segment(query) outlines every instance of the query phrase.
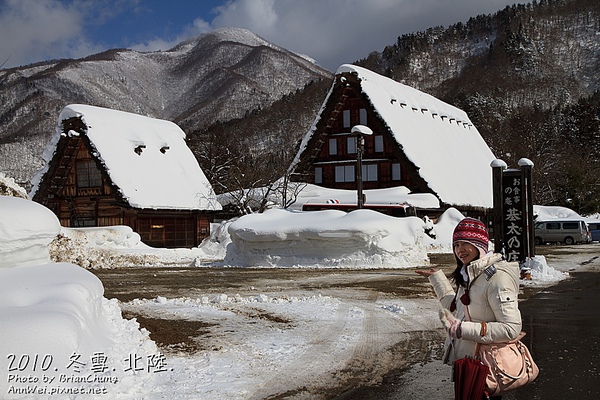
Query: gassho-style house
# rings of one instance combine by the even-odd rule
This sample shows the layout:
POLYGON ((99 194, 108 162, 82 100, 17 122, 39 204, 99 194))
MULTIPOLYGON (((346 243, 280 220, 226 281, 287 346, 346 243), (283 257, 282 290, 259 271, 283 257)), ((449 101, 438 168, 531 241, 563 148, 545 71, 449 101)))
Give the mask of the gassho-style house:
MULTIPOLYGON (((365 207, 398 216, 394 210, 412 208, 416 214, 427 215, 434 218, 450 207, 454 207, 466 215, 487 219, 493 205, 492 174, 491 164, 495 157, 465 112, 432 96, 361 67, 345 64, 337 70, 334 82, 315 120, 303 139, 290 169, 292 179, 334 189, 357 190, 357 156, 359 143, 357 135, 352 133, 352 127, 359 125, 367 126, 373 133, 364 137, 364 150, 362 154, 362 184, 366 194, 365 207), (400 186, 413 195, 412 204, 407 204, 406 197, 397 195, 400 186), (368 191, 378 192, 377 198, 369 199, 368 191), (431 196, 437 199, 432 206, 431 196), (387 190, 391 195, 381 196, 387 190)), ((348 210, 356 208, 357 202, 333 202, 322 199, 304 205, 305 210, 332 208, 348 210)))
POLYGON ((121 111, 85 105, 73 104, 64 108, 60 114, 56 130, 42 155, 46 165, 32 178, 31 198, 52 210, 58 217, 63 227, 91 227, 127 225, 139 234, 143 242, 153 247, 196 247, 209 234, 214 212, 221 210, 213 189, 185 141, 185 134, 175 123, 121 111))

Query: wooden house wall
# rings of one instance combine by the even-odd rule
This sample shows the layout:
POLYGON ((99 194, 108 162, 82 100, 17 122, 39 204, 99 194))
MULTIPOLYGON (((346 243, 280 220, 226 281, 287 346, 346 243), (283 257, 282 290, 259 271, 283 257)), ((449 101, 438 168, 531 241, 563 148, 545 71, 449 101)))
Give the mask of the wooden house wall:
POLYGON ((135 220, 137 227, 136 231, 140 234, 142 241, 150 246, 157 247, 197 247, 203 239, 209 236, 210 232, 210 219, 208 215, 191 212, 172 212, 164 211, 160 214, 149 212, 139 212, 135 220))
POLYGON ((67 154, 63 152, 61 164, 68 173, 61 188, 58 188, 58 210, 57 214, 62 225, 68 227, 93 226, 110 226, 123 224, 122 207, 117 205, 115 193, 109 180, 99 164, 91 155, 82 138, 78 136, 64 139, 72 142, 67 147, 77 147, 76 154, 67 167, 65 161, 67 154), (90 163, 96 166, 102 176, 101 185, 94 187, 78 187, 77 182, 77 163, 90 163))
POLYGON ((357 186, 356 178, 345 182, 336 181, 336 166, 354 166, 354 172, 356 176, 357 154, 348 150, 347 139, 351 137, 351 127, 358 124, 364 124, 373 130, 373 136, 365 136, 362 166, 377 165, 377 180, 369 180, 363 176, 363 189, 374 189, 404 186, 415 192, 431 192, 426 183, 420 176, 415 166, 407 158, 386 125, 374 111, 371 104, 362 93, 359 86, 350 86, 343 84, 335 88, 317 126, 317 130, 307 145, 296 172, 296 179, 330 188, 352 190, 356 190, 357 186), (383 138, 383 151, 376 151, 375 144, 377 135, 383 138), (399 165, 400 171, 400 179, 393 179, 392 170, 394 164, 399 165), (337 149, 334 155, 330 149, 331 140, 335 140, 337 149), (320 168, 322 180, 317 183, 316 174, 316 168, 320 168), (349 111, 349 120, 344 121, 344 110, 349 111), (361 120, 361 109, 367 120, 361 120))
MULTIPOLYGON (((336 166, 354 166, 356 176, 357 153, 348 151, 347 139, 351 134, 351 127, 360 124, 365 125, 372 129, 374 135, 365 137, 365 145, 362 164, 365 166, 377 164, 377 181, 363 180, 363 190, 404 186, 414 193, 430 193, 436 195, 420 175, 418 169, 406 156, 401 145, 396 140, 389 128, 373 107, 370 101, 363 92, 357 76, 345 73, 336 77, 335 85, 321 114, 313 134, 300 157, 292 179, 314 184, 328 188, 352 190, 357 190, 357 183, 355 178, 347 182, 336 182, 335 172, 336 166), (380 134, 383 138, 383 151, 375 152, 375 138, 380 134), (400 179, 392 179, 392 167, 395 164, 400 166, 400 179), (330 139, 336 139, 337 154, 330 152, 330 139), (322 181, 316 181, 316 168, 320 168, 322 181), (344 123, 344 110, 349 110, 349 122, 344 123), (366 121, 361 120, 361 108, 366 116, 366 121)), ((455 207, 466 216, 472 216, 485 221, 489 219, 490 210, 485 208, 447 204, 442 203, 437 210, 427 209, 421 210, 421 214, 436 218, 449 207, 455 207)))

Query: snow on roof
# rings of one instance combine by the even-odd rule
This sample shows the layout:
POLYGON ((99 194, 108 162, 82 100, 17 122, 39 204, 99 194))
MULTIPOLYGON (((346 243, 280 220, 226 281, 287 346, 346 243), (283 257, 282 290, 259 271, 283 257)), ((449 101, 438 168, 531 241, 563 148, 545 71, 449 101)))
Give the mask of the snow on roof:
MULTIPOLYGON (((397 186, 397 187, 377 189, 368 189, 363 191, 368 205, 409 205, 421 208, 429 208, 436 209, 440 207, 439 200, 433 195, 429 193, 411 193, 409 189, 404 186, 397 186)), ((356 190, 350 190, 326 188, 311 184, 307 184, 298 194, 296 202, 289 207, 293 209, 301 209, 303 204, 307 203, 314 204, 321 204, 334 202, 340 204, 357 204, 357 194, 356 190)))
MULTIPOLYGON (((73 104, 64 108, 59 116, 57 129, 44 154, 46 166, 40 175, 44 173, 55 151, 60 136, 65 134, 62 130, 62 121, 75 117, 80 117, 87 127, 87 136, 95 149, 93 153, 104 165, 108 174, 123 196, 132 207, 146 209, 171 209, 220 210, 221 206, 216 199, 215 193, 193 154, 185 142, 185 133, 173 122, 151 118, 126 112, 86 105, 73 104)), ((34 180, 34 194, 41 176, 34 180)), ((78 134, 70 130, 69 134, 78 134)))
POLYGON ((456 205, 493 206, 491 162, 496 158, 491 151, 465 112, 432 96, 361 67, 345 64, 340 67, 336 74, 347 72, 358 74, 363 92, 368 96, 376 111, 388 125, 396 140, 403 148, 406 155, 417 167, 421 176, 438 195, 444 203, 456 205))
POLYGON ((567 219, 576 220, 580 220, 584 218, 573 210, 566 207, 560 206, 551 206, 533 205, 533 211, 536 221, 550 221, 556 219, 569 220, 567 219))
MULTIPOLYGON (((493 207, 492 184, 492 170, 490 166, 495 157, 465 112, 432 96, 361 67, 345 64, 338 68, 336 75, 343 73, 356 73, 360 79, 362 90, 404 151, 407 157, 419 170, 420 175, 443 202, 453 205, 469 205, 489 208, 493 207)), ((295 164, 315 130, 316 120, 302 142, 295 164)))

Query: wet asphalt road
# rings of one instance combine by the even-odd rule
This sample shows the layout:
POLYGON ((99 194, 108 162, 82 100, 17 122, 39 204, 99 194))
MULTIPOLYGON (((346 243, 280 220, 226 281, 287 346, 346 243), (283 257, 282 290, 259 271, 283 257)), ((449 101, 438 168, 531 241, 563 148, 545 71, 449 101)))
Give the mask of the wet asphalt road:
MULTIPOLYGON (((520 304, 520 308, 523 316, 523 330, 528 333, 522 341, 529 347, 540 370, 538 378, 529 386, 503 396, 503 400, 572 400, 600 399, 600 272, 572 272, 570 278, 540 292, 520 304)), ((407 370, 397 371, 386 378, 382 386, 375 388, 360 388, 338 399, 385 400, 453 399, 452 384, 449 379, 450 367, 442 365, 439 354, 426 363, 415 365, 407 370)))
MULTIPOLYGON (((569 248, 549 246, 542 248, 547 257, 558 257, 562 264, 572 265, 570 278, 543 290, 527 290, 520 305, 523 318, 523 329, 528 333, 523 340, 530 349, 540 369, 540 375, 534 383, 525 388, 504 396, 504 400, 541 399, 545 400, 600 399, 600 279, 600 244, 569 248), (575 271, 587 265, 586 271, 575 271)), ((165 295, 165 287, 172 296, 191 295, 196 290, 220 290, 224 287, 241 288, 249 285, 287 291, 291 290, 287 285, 296 289, 309 290, 314 287, 339 289, 348 288, 371 290, 387 295, 405 297, 431 295, 429 286, 411 271, 394 271, 384 274, 380 271, 361 271, 358 277, 354 275, 358 272, 274 270, 265 275, 264 271, 238 270, 227 271, 210 269, 187 271, 184 279, 172 269, 154 270, 152 275, 145 268, 139 271, 125 270, 96 271, 105 285, 107 296, 125 301, 141 296, 165 295), (198 274, 197 281, 191 278, 198 274)), ((357 387, 335 397, 322 396, 333 400, 410 400, 453 399, 453 392, 449 366, 441 364, 441 341, 432 339, 422 347, 430 349, 429 359, 401 370, 395 370, 384 377, 381 385, 376 387, 357 387)), ((435 261, 438 267, 448 261, 443 258, 435 261)))
POLYGON ((572 278, 536 295, 520 305, 523 316, 523 329, 528 333, 523 342, 529 347, 540 370, 539 378, 532 385, 504 398, 521 400, 538 399, 550 400, 557 399, 600 399, 600 272, 577 272, 572 274, 572 278))

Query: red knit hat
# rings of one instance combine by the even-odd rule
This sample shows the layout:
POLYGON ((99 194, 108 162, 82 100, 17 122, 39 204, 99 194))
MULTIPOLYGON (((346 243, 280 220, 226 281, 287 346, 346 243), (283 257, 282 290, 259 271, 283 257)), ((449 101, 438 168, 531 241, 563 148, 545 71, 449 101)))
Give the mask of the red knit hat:
POLYGON ((454 230, 452 240, 453 246, 458 241, 465 241, 483 250, 483 254, 487 253, 489 246, 489 237, 487 229, 484 223, 474 218, 467 217, 460 221, 454 230))

